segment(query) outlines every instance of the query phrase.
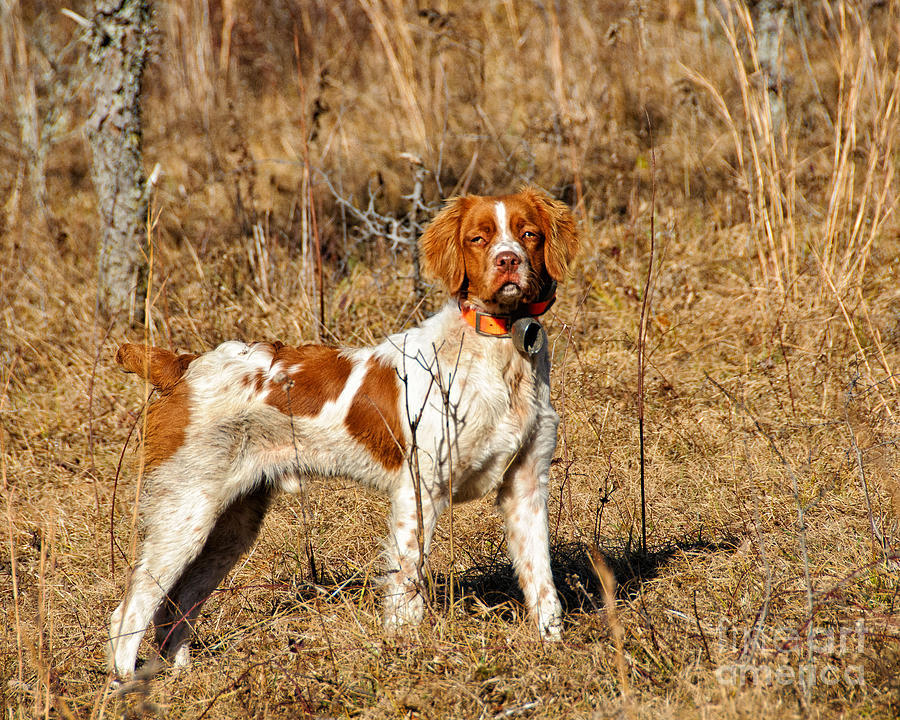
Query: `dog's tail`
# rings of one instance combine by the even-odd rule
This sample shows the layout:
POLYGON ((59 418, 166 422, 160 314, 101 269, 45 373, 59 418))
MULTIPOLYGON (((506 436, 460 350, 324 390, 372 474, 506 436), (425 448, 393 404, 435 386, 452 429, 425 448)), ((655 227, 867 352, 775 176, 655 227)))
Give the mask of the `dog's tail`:
POLYGON ((161 348, 139 344, 125 343, 118 348, 115 359, 125 372, 134 373, 140 377, 147 380, 160 391, 170 391, 178 382, 187 369, 189 365, 198 355, 186 354, 177 355, 167 350, 161 348))

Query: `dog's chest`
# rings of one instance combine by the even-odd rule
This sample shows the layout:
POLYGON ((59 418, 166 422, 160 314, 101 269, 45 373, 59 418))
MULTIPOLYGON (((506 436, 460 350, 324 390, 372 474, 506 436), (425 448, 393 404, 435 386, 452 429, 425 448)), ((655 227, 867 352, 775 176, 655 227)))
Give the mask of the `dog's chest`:
POLYGON ((541 403, 549 401, 541 391, 540 374, 531 361, 514 351, 499 357, 475 358, 459 379, 459 392, 445 410, 443 434, 450 436, 453 451, 448 458, 452 468, 444 467, 444 474, 451 470, 455 477, 454 495, 462 499, 478 497, 495 487, 508 467, 534 434, 540 413, 541 403))
POLYGON ((530 430, 538 414, 538 398, 535 368, 530 361, 516 353, 510 353, 499 362, 494 359, 474 362, 461 395, 460 404, 466 411, 467 421, 482 439, 482 444, 489 446, 494 442, 506 442, 510 434, 525 436, 530 430))

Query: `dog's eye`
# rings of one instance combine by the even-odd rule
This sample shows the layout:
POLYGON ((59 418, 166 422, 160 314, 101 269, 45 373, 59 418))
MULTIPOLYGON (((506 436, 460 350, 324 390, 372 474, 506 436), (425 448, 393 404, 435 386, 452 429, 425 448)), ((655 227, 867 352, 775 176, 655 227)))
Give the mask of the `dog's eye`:
POLYGON ((523 239, 536 239, 537 237, 536 233, 535 233, 531 231, 525 231, 522 236, 523 239))
POLYGON ((475 245, 483 245, 485 242, 484 238, 480 236, 476 236, 470 240, 470 244, 471 243, 475 245))

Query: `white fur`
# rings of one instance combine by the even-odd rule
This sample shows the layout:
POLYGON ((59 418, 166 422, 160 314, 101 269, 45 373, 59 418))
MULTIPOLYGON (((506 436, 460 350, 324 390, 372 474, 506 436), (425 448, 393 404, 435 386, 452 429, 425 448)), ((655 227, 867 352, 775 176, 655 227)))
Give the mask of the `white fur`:
POLYGON ((182 446, 147 477, 140 507, 147 535, 125 599, 112 615, 110 626, 110 667, 119 677, 132 674, 140 641, 152 618, 161 654, 179 665, 189 662, 189 633, 203 603, 254 539, 271 495, 277 490, 297 491, 305 478, 337 475, 350 477, 388 494, 392 501, 390 531, 385 542, 384 623, 389 629, 420 621, 424 613, 415 484, 419 483, 424 548, 426 556, 437 519, 451 500, 468 501, 495 489, 507 526, 510 550, 528 606, 545 638, 559 638, 561 610, 550 571, 547 519, 548 472, 556 443, 557 416, 550 403, 549 360, 546 348, 533 358, 515 350, 510 339, 479 336, 462 318, 454 301, 419 327, 391 336, 375 348, 344 353, 354 366, 340 396, 313 417, 290 417, 265 403, 266 394, 244 380, 261 369, 274 383, 292 368, 273 366, 270 346, 228 342, 191 362, 182 380, 190 390, 190 419, 182 446), (344 421, 372 356, 394 368, 400 381, 400 415, 406 459, 397 469, 387 468, 347 431, 344 421))
POLYGON ((495 203, 495 214, 498 230, 498 235, 491 247, 491 258, 497 257, 500 253, 508 251, 514 252, 520 259, 520 261, 523 265, 523 271, 527 272, 528 264, 528 257, 524 248, 513 236, 510 227, 506 205, 502 200, 495 203))

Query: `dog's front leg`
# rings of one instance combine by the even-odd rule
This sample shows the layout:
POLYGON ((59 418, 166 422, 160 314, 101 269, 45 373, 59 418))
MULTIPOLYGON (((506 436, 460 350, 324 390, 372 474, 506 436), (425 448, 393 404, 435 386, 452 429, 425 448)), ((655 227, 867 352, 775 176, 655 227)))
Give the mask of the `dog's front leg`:
POLYGON ((430 545, 437 519, 446 504, 446 500, 427 491, 425 483, 420 483, 421 490, 418 500, 412 483, 417 481, 412 479, 393 493, 389 533, 385 543, 385 551, 387 570, 384 581, 384 627, 390 631, 395 631, 405 625, 416 625, 422 620, 424 613, 423 567, 430 545), (419 517, 421 511, 421 536, 419 517))
POLYGON ((498 505, 505 519, 508 549, 529 611, 536 620, 542 637, 549 640, 559 640, 562 626, 562 610, 553 580, 550 562, 547 501, 549 478, 549 465, 555 446, 555 422, 552 429, 538 435, 530 449, 508 470, 498 495, 498 505))

